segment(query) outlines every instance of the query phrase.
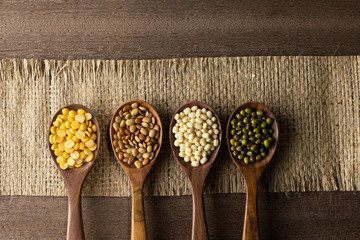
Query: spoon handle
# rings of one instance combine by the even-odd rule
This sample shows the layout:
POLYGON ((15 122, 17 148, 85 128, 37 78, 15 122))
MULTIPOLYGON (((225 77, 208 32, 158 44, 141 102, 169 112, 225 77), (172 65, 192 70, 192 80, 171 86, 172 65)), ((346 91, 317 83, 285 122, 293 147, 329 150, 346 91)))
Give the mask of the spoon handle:
POLYGON ((256 178, 252 178, 246 181, 246 204, 244 222, 243 235, 242 240, 259 240, 258 224, 257 205, 257 188, 258 182, 256 178))
POLYGON ((81 200, 81 185, 68 189, 68 215, 67 236, 67 240, 84 240, 85 238, 84 232, 82 215, 81 200))
POLYGON ((208 239, 208 235, 206 222, 204 205, 203 198, 203 183, 201 184, 193 184, 192 188, 193 192, 192 196, 193 202, 193 211, 192 230, 192 240, 206 240, 208 239))
POLYGON ((143 198, 143 187, 142 185, 140 186, 135 186, 137 187, 132 186, 132 210, 131 231, 131 240, 146 240, 147 238, 147 233, 146 228, 144 211, 143 198))

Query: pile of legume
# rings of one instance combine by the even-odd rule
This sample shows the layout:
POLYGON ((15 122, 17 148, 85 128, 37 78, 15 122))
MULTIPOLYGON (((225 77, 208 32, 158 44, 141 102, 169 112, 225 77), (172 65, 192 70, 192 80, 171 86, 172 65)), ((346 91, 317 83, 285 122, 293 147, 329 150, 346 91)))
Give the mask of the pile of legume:
POLYGON ((136 168, 141 168, 149 163, 154 158, 156 149, 157 150, 159 146, 158 142, 160 135, 160 125, 158 124, 156 119, 150 111, 145 106, 141 106, 137 103, 132 103, 134 104, 124 106, 119 112, 119 116, 116 116, 113 126, 115 133, 113 137, 113 144, 115 151, 118 156, 119 160, 126 162, 130 165, 134 164, 136 168))
POLYGON ((175 135, 174 145, 180 148, 179 156, 183 158, 185 162, 191 162, 191 166, 197 167, 201 164, 205 164, 208 160, 208 156, 210 156, 212 151, 219 145, 218 135, 219 133, 218 125, 212 112, 204 108, 200 109, 197 105, 187 108, 182 112, 176 114, 175 117, 176 123, 173 128, 172 131, 175 135))
POLYGON ((272 119, 264 116, 264 112, 261 110, 255 110, 250 108, 246 108, 238 113, 235 118, 231 120, 231 138, 230 140, 232 155, 242 161, 246 164, 261 160, 267 156, 267 151, 274 141, 272 137, 273 129, 271 129, 272 119))
POLYGON ((52 145, 51 149, 52 149, 57 157, 56 161, 59 165, 61 169, 73 168, 82 166, 84 162, 91 162, 94 157, 94 152, 97 148, 95 141, 97 138, 96 131, 97 129, 95 124, 93 124, 91 114, 82 109, 76 110, 62 109, 62 114, 59 114, 50 129, 51 134, 49 140, 52 145))

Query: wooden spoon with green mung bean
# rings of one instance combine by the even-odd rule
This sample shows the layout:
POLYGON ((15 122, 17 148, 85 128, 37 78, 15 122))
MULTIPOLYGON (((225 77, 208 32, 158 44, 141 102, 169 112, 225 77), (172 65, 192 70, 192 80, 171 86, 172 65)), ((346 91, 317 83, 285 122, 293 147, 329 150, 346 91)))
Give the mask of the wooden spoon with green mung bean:
POLYGON ((208 235, 205 213, 203 199, 203 188, 205 180, 216 158, 220 148, 221 144, 221 139, 222 135, 221 124, 220 119, 214 110, 209 106, 203 103, 196 101, 192 101, 183 105, 176 110, 171 120, 169 131, 171 149, 177 161, 186 174, 189 178, 191 183, 192 188, 193 204, 192 231, 192 240, 208 240, 208 235), (182 112, 185 108, 194 106, 197 106, 211 111, 216 118, 216 122, 218 126, 219 132, 218 136, 219 144, 214 150, 208 158, 208 162, 198 167, 193 167, 190 162, 185 162, 179 155, 179 147, 174 146, 175 136, 172 130, 176 123, 175 116, 177 113, 182 112))
POLYGON ((143 198, 143 186, 145 179, 156 160, 159 154, 162 143, 163 133, 162 129, 162 125, 160 117, 153 106, 146 102, 141 100, 135 100, 124 103, 120 106, 115 112, 111 120, 110 126, 109 128, 111 145, 116 158, 130 180, 132 192, 132 206, 131 229, 131 240, 146 240, 147 238, 146 224, 145 220, 143 198), (148 164, 140 168, 135 167, 134 164, 129 164, 122 159, 119 158, 119 154, 116 152, 116 148, 114 144, 115 139, 114 138, 115 130, 113 125, 116 121, 116 117, 118 117, 121 110, 126 106, 134 104, 137 103, 139 107, 142 106, 146 108, 152 115, 156 120, 156 124, 159 125, 159 137, 157 140, 158 147, 157 145, 153 157, 148 164))
POLYGON ((267 107, 260 103, 254 102, 248 102, 236 108, 229 118, 227 125, 226 135, 228 148, 232 159, 235 164, 242 174, 246 184, 246 204, 244 221, 243 234, 242 240, 258 240, 259 238, 258 224, 257 205, 257 189, 259 181, 263 173, 267 166, 270 162, 273 156, 277 146, 279 133, 277 121, 275 116, 267 107), (271 145, 265 158, 257 162, 246 164, 242 161, 239 160, 232 155, 230 140, 232 137, 230 133, 231 129, 231 120, 235 118, 235 115, 247 108, 249 108, 263 111, 265 116, 272 119, 272 123, 271 127, 273 131, 272 137, 274 140, 273 144, 271 145))

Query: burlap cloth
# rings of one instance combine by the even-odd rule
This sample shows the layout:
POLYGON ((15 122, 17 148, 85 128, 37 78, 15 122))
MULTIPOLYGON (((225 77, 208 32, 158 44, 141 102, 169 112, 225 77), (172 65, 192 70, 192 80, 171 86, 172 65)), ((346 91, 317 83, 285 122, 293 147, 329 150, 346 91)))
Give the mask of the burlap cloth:
MULTIPOLYGON (((192 194, 189 182, 172 155, 169 144, 168 135, 169 120, 177 107, 188 101, 199 100, 211 105, 220 116, 224 129, 229 115, 236 106, 251 100, 263 102, 276 114, 280 129, 280 139, 277 151, 260 184, 261 191, 328 191, 339 190, 348 191, 359 190, 360 185, 359 132, 359 110, 360 56, 341 57, 264 57, 208 58, 127 61, 81 60, 69 61, 51 61, 7 59, 0 61, 0 195, 66 195, 66 189, 62 178, 57 171, 47 148, 47 129, 52 115, 62 106, 73 103, 82 104, 92 109, 99 121, 102 133, 101 148, 95 164, 84 185, 83 194, 99 196, 130 196, 130 186, 126 176, 108 147, 108 125, 113 112, 122 102, 134 99, 143 99, 153 105, 161 115, 163 121, 165 137, 160 157, 149 174, 144 189, 146 195, 179 195, 192 194)), ((222 149, 207 179, 205 193, 227 193, 244 192, 244 181, 228 155, 225 140, 222 149)))

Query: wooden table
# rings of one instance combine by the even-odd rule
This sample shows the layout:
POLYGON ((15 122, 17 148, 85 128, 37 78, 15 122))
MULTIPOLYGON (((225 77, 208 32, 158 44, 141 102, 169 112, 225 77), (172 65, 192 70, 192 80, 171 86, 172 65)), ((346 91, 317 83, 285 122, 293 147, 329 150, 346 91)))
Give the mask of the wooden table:
MULTIPOLYGON (((0 4, 0 58, 93 59, 140 59, 188 57, 262 55, 360 55, 360 2, 356 0, 336 1, 287 1, 283 0, 221 1, 140 1, 90 0, 86 1, 64 0, 35 1, 15 0, 2 0, 0 4)), ((263 239, 360 239, 360 192, 313 192, 309 193, 259 193, 260 233, 263 239)), ((67 206, 65 197, 0 196, 0 239, 65 239, 67 206)), ((83 202, 85 232, 88 239, 130 239, 130 198, 84 197, 83 202)), ((191 196, 175 197, 145 197, 145 205, 149 239, 189 239, 191 234, 191 196)), ((205 195, 205 202, 210 239, 241 239, 245 198, 244 194, 205 195)))

